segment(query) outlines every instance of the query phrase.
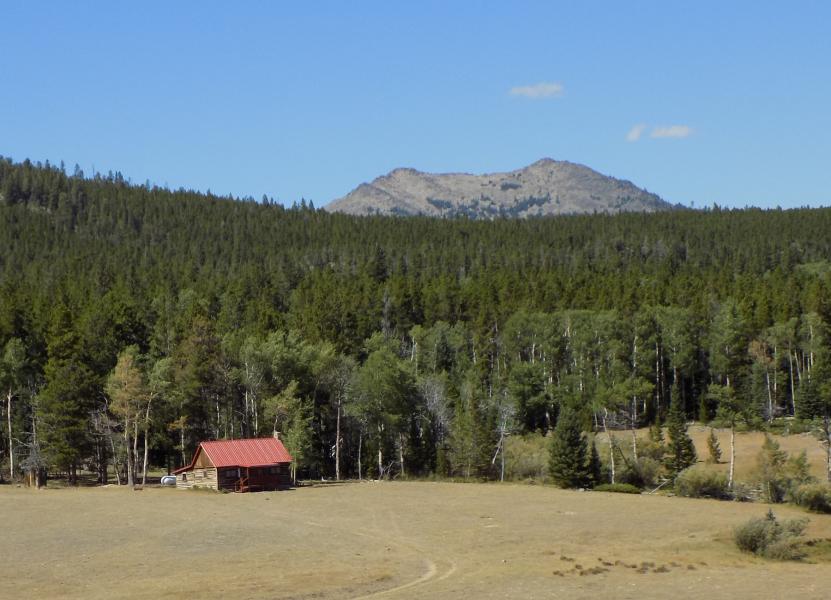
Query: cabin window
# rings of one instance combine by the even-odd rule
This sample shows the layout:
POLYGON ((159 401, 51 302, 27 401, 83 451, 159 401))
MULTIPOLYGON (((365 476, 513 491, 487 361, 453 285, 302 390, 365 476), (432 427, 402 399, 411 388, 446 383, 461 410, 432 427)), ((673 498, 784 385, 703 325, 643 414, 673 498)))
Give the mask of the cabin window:
POLYGON ((280 473, 280 469, 277 465, 273 467, 269 467, 267 472, 271 475, 277 475, 280 473))
POLYGON ((182 481, 184 482, 188 482, 187 473, 183 473, 182 476, 182 481))

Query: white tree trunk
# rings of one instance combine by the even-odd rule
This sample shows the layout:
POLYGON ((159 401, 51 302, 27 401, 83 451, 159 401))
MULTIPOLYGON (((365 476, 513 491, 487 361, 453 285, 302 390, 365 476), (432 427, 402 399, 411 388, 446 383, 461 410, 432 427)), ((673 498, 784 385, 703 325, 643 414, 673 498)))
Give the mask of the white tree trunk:
POLYGON ((733 488, 734 473, 735 459, 735 426, 731 423, 730 458, 728 481, 728 489, 732 490, 733 488))
POLYGON ((188 464, 186 459, 185 450, 185 421, 183 417, 181 421, 180 434, 180 446, 182 461, 182 465, 184 466, 188 464))
POLYGON ((383 436, 383 426, 379 424, 378 429, 379 434, 378 439, 378 454, 377 458, 378 462, 378 478, 379 480, 383 479, 384 470, 383 467, 382 440, 383 436))
POLYGON ((138 479, 138 448, 139 426, 139 420, 137 414, 134 421, 133 444, 133 454, 134 480, 138 479))
POLYGON ((359 433, 358 457, 358 471, 359 481, 362 480, 362 447, 363 433, 361 430, 359 433))
POLYGON ((14 447, 12 433, 12 399, 13 395, 12 388, 10 387, 7 394, 7 418, 8 430, 9 452, 10 480, 14 481, 15 472, 14 461, 14 447))
POLYGON ((827 414, 823 420, 823 424, 825 436, 826 454, 826 468, 827 480, 831 483, 831 419, 827 414))
POLYGON ((127 481, 127 486, 134 487, 135 482, 134 477, 134 462, 132 454, 132 446, 130 437, 131 429, 129 418, 126 418, 124 424, 125 453, 126 453, 125 461, 127 481))
POLYGON ((793 414, 796 415, 796 407, 795 384, 794 377, 793 358, 789 347, 788 353, 789 363, 790 382, 791 392, 791 399, 793 414))
POLYGON ((337 405, 336 430, 335 455, 335 462, 336 480, 340 481, 340 458, 341 436, 341 403, 339 399, 337 405))
POLYGON ((609 441, 610 453, 610 483, 615 485, 616 469, 614 452, 615 448, 615 444, 612 435, 607 426, 607 421, 605 412, 604 408, 604 416, 602 422, 604 431, 607 435, 609 441))
POLYGON ((107 415, 104 411, 103 416, 106 426, 108 437, 110 441, 113 463, 114 468, 117 482, 117 485, 121 485, 120 469, 118 464, 117 455, 114 443, 114 441, 110 425, 110 421, 107 415))
POLYGON ((504 434, 500 442, 501 450, 501 458, 500 477, 500 481, 504 483, 505 465, 505 440, 504 434))
POLYGON ((147 407, 145 412, 144 431, 144 451, 142 471, 142 487, 146 486, 146 481, 148 461, 148 453, 149 447, 148 438, 150 423, 150 414, 152 398, 148 400, 147 407))
POLYGON ((399 433, 398 440, 399 457, 400 469, 400 474, 402 478, 406 477, 404 457, 404 438, 403 434, 399 433))

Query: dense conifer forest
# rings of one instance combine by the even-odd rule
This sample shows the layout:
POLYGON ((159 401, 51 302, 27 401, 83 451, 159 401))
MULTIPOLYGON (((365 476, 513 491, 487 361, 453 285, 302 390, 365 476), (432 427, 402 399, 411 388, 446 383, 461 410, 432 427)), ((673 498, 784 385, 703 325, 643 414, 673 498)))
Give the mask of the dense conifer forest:
POLYGON ((0 455, 3 477, 34 469, 75 477, 82 469, 97 473, 98 481, 139 479, 145 463, 168 468, 186 463, 199 440, 267 435, 280 430, 302 477, 428 476, 497 477, 504 436, 542 436, 553 430, 563 408, 579 418, 584 430, 628 430, 665 420, 673 406, 691 419, 762 427, 790 416, 828 423, 831 370, 831 209, 691 211, 484 221, 352 216, 325 213, 304 202, 289 209, 264 197, 258 201, 132 184, 119 174, 85 176, 79 168, 0 160, 0 380, 3 401, 0 455))

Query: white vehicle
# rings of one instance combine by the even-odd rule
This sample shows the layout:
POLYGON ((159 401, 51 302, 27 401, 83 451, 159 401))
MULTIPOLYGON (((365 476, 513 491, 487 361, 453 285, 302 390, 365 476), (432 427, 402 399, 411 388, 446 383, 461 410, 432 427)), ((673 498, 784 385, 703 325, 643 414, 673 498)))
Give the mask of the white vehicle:
POLYGON ((161 486, 176 486, 176 475, 166 475, 161 477, 160 482, 161 486))

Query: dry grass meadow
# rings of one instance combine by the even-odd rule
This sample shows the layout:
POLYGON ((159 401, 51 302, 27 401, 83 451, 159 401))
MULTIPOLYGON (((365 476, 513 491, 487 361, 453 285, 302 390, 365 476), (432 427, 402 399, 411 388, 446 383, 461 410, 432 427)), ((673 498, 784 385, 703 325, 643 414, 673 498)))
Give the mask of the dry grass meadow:
MULTIPOLYGON (((786 435, 774 435, 770 436, 791 456, 796 456, 805 450, 812 475, 821 481, 826 480, 826 459, 825 448, 815 436, 809 433, 786 435)), ((736 433, 736 454, 735 475, 738 481, 752 481, 758 461, 758 455, 765 438, 765 434, 757 431, 736 433)), ((696 447, 699 463, 709 469, 727 472, 729 467, 730 445, 730 429, 714 429, 722 452, 720 464, 706 464, 709 454, 706 441, 711 428, 694 423, 687 430, 696 447)), ((618 444, 628 453, 631 442, 631 432, 617 430, 614 434, 618 444)), ((604 433, 597 434, 598 449, 605 460, 608 449, 608 439, 604 433)), ((636 434, 639 440, 647 441, 648 429, 639 429, 636 434)))
MULTIPOLYGON (((491 598, 827 598, 831 583, 831 563, 821 556, 796 563, 769 562, 739 553, 731 541, 733 526, 768 510, 766 505, 560 490, 545 486, 414 482, 328 484, 275 493, 229 494, 154 488, 133 492, 115 487, 35 490, 0 486, 0 515, 3 521, 0 549, 0 598, 491 598)), ((808 538, 831 540, 831 516, 810 515, 808 538)), ((774 509, 780 517, 807 516, 800 510, 780 505, 774 509)))

